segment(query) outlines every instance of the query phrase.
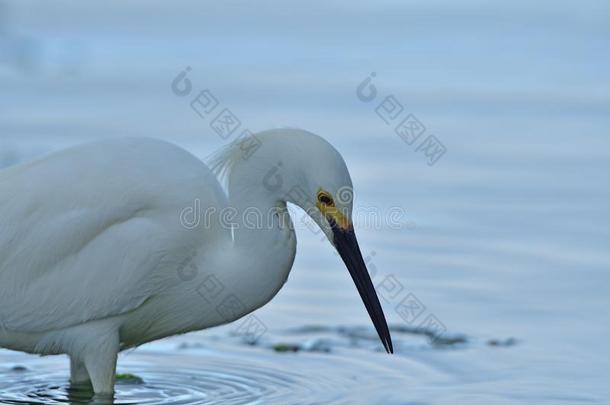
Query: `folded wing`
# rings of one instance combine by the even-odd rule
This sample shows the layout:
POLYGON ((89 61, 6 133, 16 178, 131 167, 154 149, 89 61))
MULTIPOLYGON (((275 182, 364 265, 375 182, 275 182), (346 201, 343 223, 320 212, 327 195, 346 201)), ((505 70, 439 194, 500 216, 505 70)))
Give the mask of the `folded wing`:
POLYGON ((202 162, 183 150, 165 142, 141 138, 122 138, 81 146, 57 153, 31 163, 0 171, 0 328, 21 332, 41 332, 117 315, 133 310, 151 297, 179 281, 175 270, 188 254, 207 238, 219 236, 204 229, 188 229, 180 223, 180 213, 197 201, 201 208, 226 206, 226 199, 216 178, 202 162))

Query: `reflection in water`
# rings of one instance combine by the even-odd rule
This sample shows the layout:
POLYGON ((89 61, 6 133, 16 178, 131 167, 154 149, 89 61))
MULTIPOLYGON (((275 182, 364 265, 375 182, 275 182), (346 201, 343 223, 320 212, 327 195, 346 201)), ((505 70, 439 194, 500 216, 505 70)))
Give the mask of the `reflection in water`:
POLYGON ((20 26, 18 21, 14 20, 8 3, 0 1, 0 68, 7 67, 9 71, 16 71, 27 75, 49 73, 56 76, 67 75, 73 75, 79 73, 84 62, 84 50, 77 38, 65 38, 57 40, 21 32, 18 28, 20 26))
MULTIPOLYGON (((293 352, 309 352, 332 353, 345 349, 357 349, 380 353, 385 351, 379 340, 375 330, 364 326, 322 326, 310 325, 290 329, 281 334, 277 333, 272 336, 263 336, 254 343, 237 334, 231 338, 239 340, 246 344, 273 350, 278 353, 293 352)), ((464 348, 470 342, 464 334, 441 333, 426 327, 402 325, 390 325, 390 329, 394 342, 395 354, 405 354, 412 350, 421 350, 453 348, 464 348)), ((514 344, 513 339, 494 339, 493 343, 487 342, 487 344, 495 346, 508 346, 513 344, 504 344, 508 341, 514 344)))
POLYGON ((31 71, 35 69, 39 62, 40 51, 37 42, 29 38, 12 32, 11 27, 11 17, 10 10, 7 3, 0 2, 0 67, 4 64, 15 68, 21 71, 31 71))
MULTIPOLYGON (((265 403, 287 404, 292 403, 302 403, 302 397, 314 397, 320 400, 324 397, 324 391, 332 392, 329 383, 296 374, 288 374, 271 369, 261 368, 248 364, 225 361, 219 363, 202 360, 202 366, 195 369, 172 369, 164 371, 154 370, 160 366, 136 367, 130 366, 130 370, 143 377, 143 382, 133 381, 117 381, 114 404, 197 404, 220 403, 256 403, 264 399, 265 403)), ((110 399, 94 395, 88 386, 70 386, 65 372, 41 373, 37 371, 27 371, 3 376, 4 383, 11 386, 3 389, 3 403, 12 404, 57 404, 61 403, 86 404, 109 403, 110 399)))
POLYGON ((71 386, 68 380, 67 362, 61 363, 61 357, 53 357, 59 361, 54 365, 41 361, 34 367, 15 366, 4 371, 0 369, 0 403, 13 404, 106 404, 216 404, 307 404, 309 399, 315 403, 381 403, 379 394, 400 395, 393 387, 409 383, 413 376, 454 380, 453 372, 434 366, 414 363, 411 358, 430 350, 463 349, 476 347, 481 350, 484 345, 471 342, 461 335, 434 338, 431 331, 395 326, 391 328, 396 346, 395 356, 386 356, 372 327, 346 327, 309 326, 291 329, 282 334, 276 333, 255 345, 247 344, 231 334, 222 336, 222 347, 217 347, 218 337, 193 335, 177 338, 183 342, 171 344, 174 340, 152 344, 123 357, 119 363, 119 369, 130 371, 117 380, 115 399, 93 395, 90 385, 71 386), (404 374, 396 371, 401 369, 410 371, 404 374), (152 346, 153 350, 147 353, 146 348, 152 346), (368 387, 366 392, 360 392, 364 387, 368 387), (388 361, 386 366, 379 360, 388 361))

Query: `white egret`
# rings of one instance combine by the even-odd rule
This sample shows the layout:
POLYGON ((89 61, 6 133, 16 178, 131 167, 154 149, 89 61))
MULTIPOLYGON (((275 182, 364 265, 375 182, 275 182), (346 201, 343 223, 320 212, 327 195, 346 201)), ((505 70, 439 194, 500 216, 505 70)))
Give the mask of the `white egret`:
POLYGON ((353 186, 342 156, 324 139, 303 130, 285 129, 262 132, 244 140, 234 142, 218 153, 210 167, 183 149, 164 141, 145 138, 118 138, 78 146, 0 171, 0 347, 41 355, 66 354, 70 357, 72 383, 91 382, 94 393, 113 393, 117 355, 122 350, 165 337, 216 326, 236 320, 270 301, 286 281, 296 253, 296 240, 286 202, 300 206, 319 225, 345 262, 387 352, 393 351, 387 323, 358 246, 351 220, 352 202, 338 195, 353 186), (269 214, 271 219, 252 227, 250 212, 269 214), (228 227, 227 212, 233 213, 228 227))

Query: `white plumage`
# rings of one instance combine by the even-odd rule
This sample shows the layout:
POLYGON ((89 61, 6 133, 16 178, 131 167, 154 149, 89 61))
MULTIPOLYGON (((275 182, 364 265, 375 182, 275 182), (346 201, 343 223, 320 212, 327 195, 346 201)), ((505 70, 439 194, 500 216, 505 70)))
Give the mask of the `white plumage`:
MULTIPOLYGON (((301 130, 273 130, 255 135, 261 145, 252 156, 243 156, 240 142, 233 143, 218 154, 211 169, 187 151, 163 141, 144 138, 118 138, 75 147, 0 172, 0 346, 29 353, 70 355, 72 383, 91 381, 97 393, 112 393, 117 354, 120 350, 171 335, 197 330, 233 321, 268 302, 286 281, 296 252, 296 240, 285 204, 292 201, 307 211, 337 247, 349 268, 360 267, 356 243, 338 243, 337 236, 349 233, 351 203, 330 207, 318 201, 320 191, 334 196, 341 187, 352 186, 343 158, 325 140, 301 130), (252 209, 279 220, 253 230, 241 215, 235 215, 229 228, 219 215, 228 207, 241 214, 252 209), (224 288, 223 296, 238 299, 230 311, 222 310, 223 303, 202 295, 202 283, 212 280, 224 288), (185 226, 180 215, 194 205, 206 211, 197 226, 185 226), (290 191, 296 188, 308 198, 291 201, 290 191), (227 177, 227 191, 219 183, 219 175, 227 177), (183 273, 185 260, 193 271, 187 277, 183 273)), ((381 309, 369 281, 363 280, 362 268, 352 275, 389 351, 391 344, 381 309)))

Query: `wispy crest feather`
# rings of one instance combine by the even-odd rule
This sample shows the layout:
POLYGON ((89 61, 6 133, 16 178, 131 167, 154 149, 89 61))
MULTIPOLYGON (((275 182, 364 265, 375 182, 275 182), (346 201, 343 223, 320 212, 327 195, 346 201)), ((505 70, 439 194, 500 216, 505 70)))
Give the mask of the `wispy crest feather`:
POLYGON ((207 165, 216 176, 224 191, 228 196, 229 181, 231 172, 237 162, 243 159, 243 152, 240 146, 242 141, 241 139, 237 139, 222 147, 211 155, 207 160, 207 165))

